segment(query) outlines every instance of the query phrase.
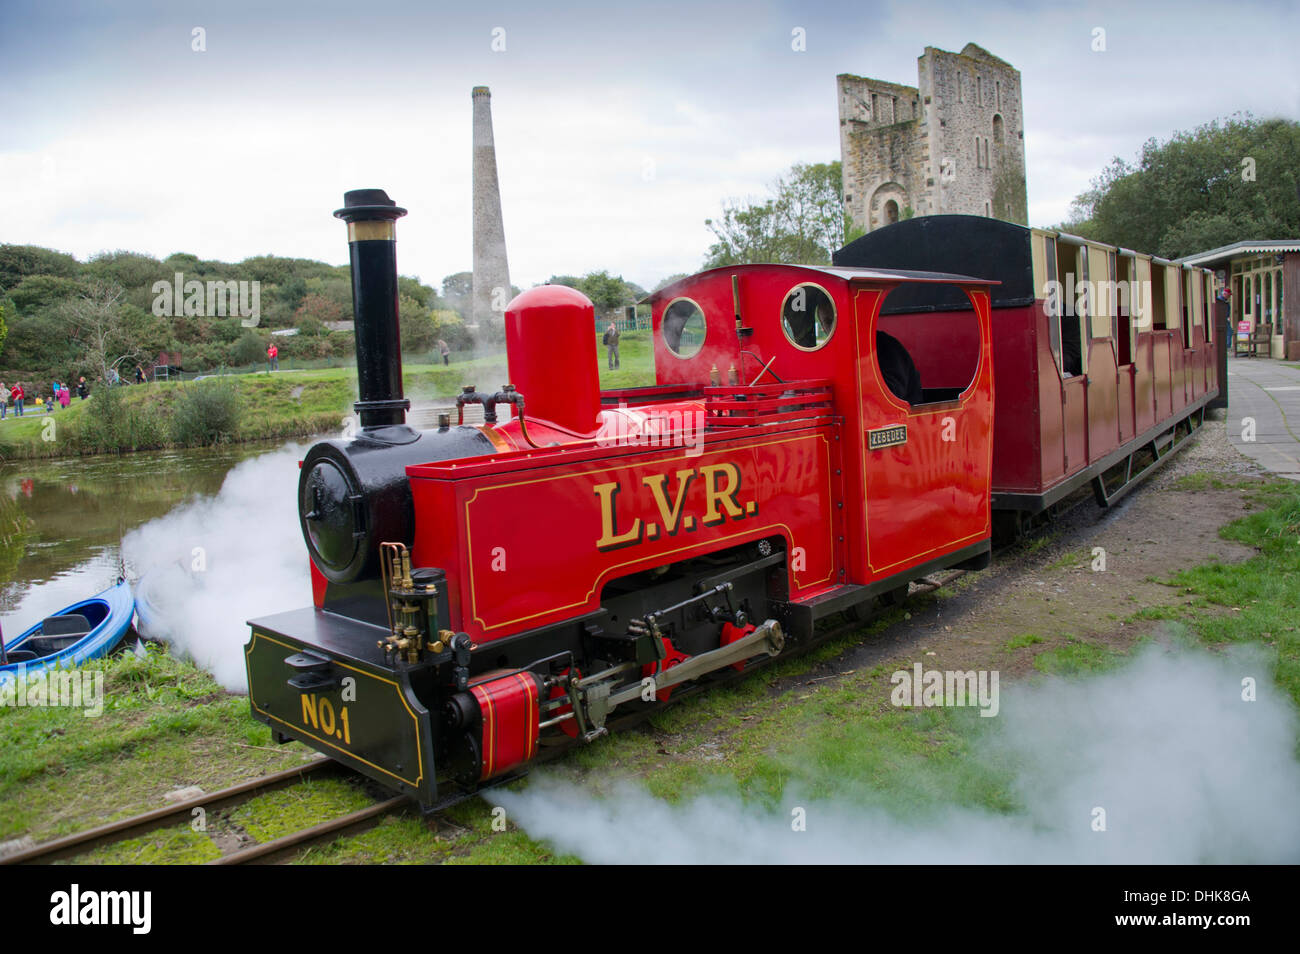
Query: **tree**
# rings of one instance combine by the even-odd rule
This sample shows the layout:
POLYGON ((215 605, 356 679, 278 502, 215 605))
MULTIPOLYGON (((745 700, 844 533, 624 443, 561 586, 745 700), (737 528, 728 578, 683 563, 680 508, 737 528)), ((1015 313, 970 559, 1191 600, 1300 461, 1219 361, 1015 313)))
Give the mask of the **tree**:
POLYGON ((0 353, 2 353, 5 341, 7 337, 8 331, 5 319, 5 308, 0 304, 0 353))
POLYGON ((295 313, 295 323, 300 329, 305 321, 310 319, 322 324, 344 320, 344 312, 342 306, 336 301, 323 295, 315 293, 308 293, 302 299, 300 304, 295 313))
POLYGON ((612 276, 605 270, 589 273, 579 282, 578 289, 592 301, 597 315, 603 317, 621 317, 619 313, 622 307, 634 301, 633 294, 621 276, 612 276))
POLYGON ((252 329, 244 329, 239 338, 229 347, 230 364, 237 366, 260 363, 266 351, 266 345, 260 336, 252 329))
POLYGON ((435 340, 443 340, 454 349, 464 349, 472 345, 472 339, 462 318, 456 312, 446 309, 433 311, 430 316, 433 323, 433 332, 435 340))
POLYGON ((125 362, 136 362, 142 359, 138 347, 133 346, 124 332, 123 309, 124 292, 121 286, 95 278, 87 284, 87 290, 79 296, 64 303, 62 307, 62 315, 68 322, 81 346, 85 363, 92 367, 102 381, 110 380, 109 372, 125 362))
POLYGON ((431 308, 436 304, 437 292, 432 288, 422 284, 416 279, 405 276, 399 276, 398 281, 399 295, 409 297, 418 302, 422 307, 431 308))
POLYGON ((65 278, 75 278, 81 266, 73 256, 37 246, 13 245, 0 245, 0 289, 10 289, 28 275, 52 275, 65 278))
POLYGON ((402 351, 411 354, 427 352, 432 349, 437 339, 436 326, 428 311, 415 299, 402 295, 399 299, 399 329, 402 351))
POLYGON ((1116 157, 1073 203, 1071 217, 1061 228, 1107 243, 1174 258, 1252 238, 1285 238, 1300 234, 1300 196, 1297 192, 1297 171, 1300 167, 1300 123, 1284 119, 1258 120, 1246 113, 1223 120, 1216 120, 1188 132, 1178 132, 1166 142, 1148 139, 1134 163, 1116 157))
POLYGON ((849 219, 843 206, 841 164, 837 162, 815 164, 796 164, 772 185, 773 197, 758 201, 724 200, 722 218, 704 220, 717 239, 707 253, 705 267, 760 262, 807 264, 829 264, 832 253, 845 243, 849 227, 849 219))
POLYGON ((9 295, 18 311, 25 313, 39 307, 57 303, 71 297, 83 290, 83 286, 77 280, 51 275, 32 275, 23 279, 11 289, 9 295))
POLYGON ((472 272, 466 271, 446 276, 442 281, 442 297, 448 307, 457 312, 463 317, 467 317, 471 306, 472 284, 472 272))

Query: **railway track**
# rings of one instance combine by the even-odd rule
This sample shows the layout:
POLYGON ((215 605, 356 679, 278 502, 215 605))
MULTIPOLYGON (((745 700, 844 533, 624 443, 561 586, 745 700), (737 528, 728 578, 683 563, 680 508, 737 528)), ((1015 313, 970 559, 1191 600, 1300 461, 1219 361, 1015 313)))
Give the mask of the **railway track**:
MULTIPOLYGON (((44 864, 85 854, 99 847, 121 842, 168 827, 191 822, 195 808, 210 814, 234 807, 255 797, 298 784, 308 778, 329 772, 344 772, 343 768, 328 758, 320 757, 300 766, 263 776, 170 805, 0 856, 0 865, 44 864)), ((292 852, 324 839, 357 832, 375 823, 381 817, 409 802, 403 797, 389 799, 337 818, 268 842, 239 849, 210 862, 214 864, 241 864, 279 860, 292 852)))
POLYGON ((234 865, 254 863, 275 863, 304 848, 321 841, 363 831, 372 826, 384 815, 412 804, 411 800, 404 795, 399 795, 340 817, 265 843, 254 845, 234 852, 208 862, 213 865, 234 865))

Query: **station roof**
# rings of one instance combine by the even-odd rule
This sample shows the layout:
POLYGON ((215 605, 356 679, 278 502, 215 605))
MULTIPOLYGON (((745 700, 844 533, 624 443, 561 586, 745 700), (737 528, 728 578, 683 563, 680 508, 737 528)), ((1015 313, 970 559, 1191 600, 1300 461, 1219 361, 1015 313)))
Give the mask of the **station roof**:
POLYGON ((1204 266, 1247 255, 1253 255, 1286 252, 1300 252, 1300 239, 1288 240, 1247 240, 1180 258, 1176 262, 1195 266, 1204 266))

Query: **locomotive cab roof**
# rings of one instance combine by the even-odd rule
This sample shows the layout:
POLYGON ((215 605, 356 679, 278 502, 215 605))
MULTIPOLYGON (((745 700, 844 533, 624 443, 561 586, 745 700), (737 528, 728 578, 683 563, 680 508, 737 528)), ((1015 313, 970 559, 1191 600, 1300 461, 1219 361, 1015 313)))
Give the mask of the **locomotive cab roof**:
POLYGON ((962 286, 985 287, 999 285, 999 281, 952 273, 907 269, 767 263, 752 263, 715 267, 680 279, 646 296, 639 304, 652 304, 676 297, 687 287, 699 282, 724 276, 758 272, 771 272, 790 271, 793 279, 800 272, 811 272, 846 282, 865 282, 899 284, 942 284, 962 286))

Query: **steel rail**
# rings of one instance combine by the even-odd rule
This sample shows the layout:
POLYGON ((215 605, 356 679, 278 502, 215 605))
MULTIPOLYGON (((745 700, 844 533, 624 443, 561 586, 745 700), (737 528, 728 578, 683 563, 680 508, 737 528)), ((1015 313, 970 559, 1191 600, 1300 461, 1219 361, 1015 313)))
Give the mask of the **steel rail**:
POLYGON ((214 792, 208 793, 157 809, 39 844, 0 856, 0 865, 43 863, 84 853, 102 845, 118 842, 191 818, 195 807, 210 811, 215 807, 235 804, 258 794, 295 784, 307 776, 330 766, 340 767, 329 758, 319 757, 299 766, 249 780, 214 792))

